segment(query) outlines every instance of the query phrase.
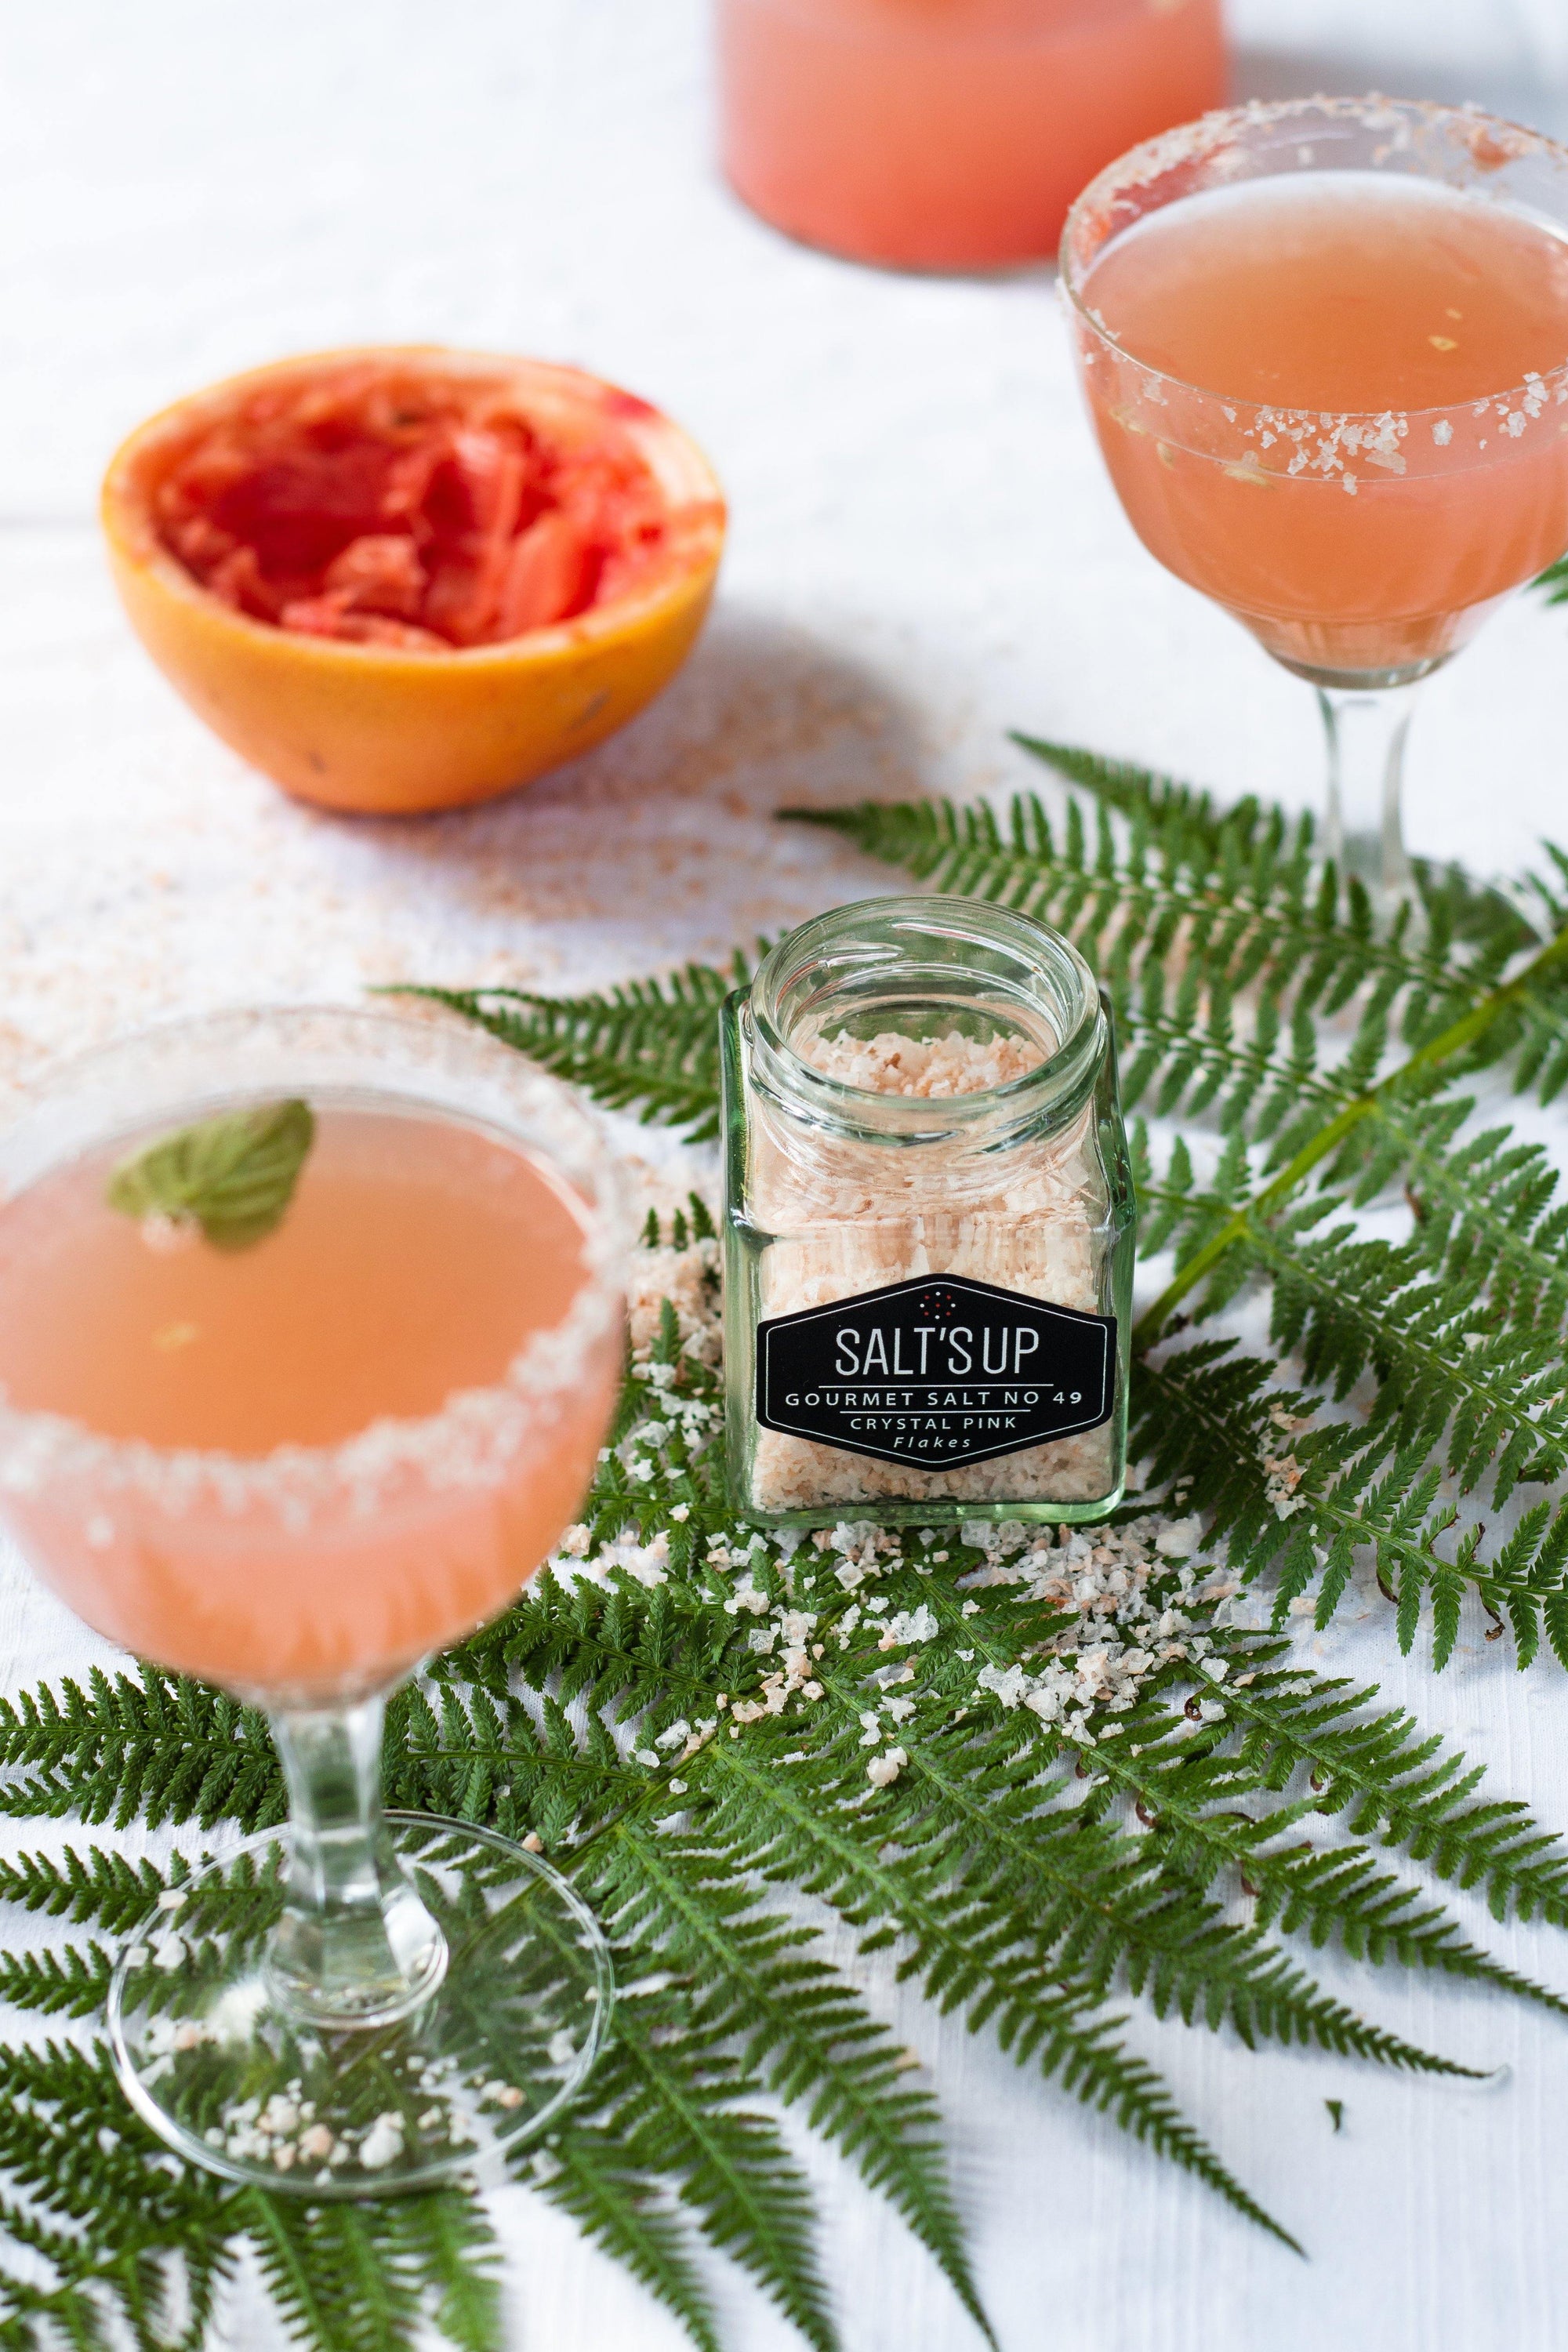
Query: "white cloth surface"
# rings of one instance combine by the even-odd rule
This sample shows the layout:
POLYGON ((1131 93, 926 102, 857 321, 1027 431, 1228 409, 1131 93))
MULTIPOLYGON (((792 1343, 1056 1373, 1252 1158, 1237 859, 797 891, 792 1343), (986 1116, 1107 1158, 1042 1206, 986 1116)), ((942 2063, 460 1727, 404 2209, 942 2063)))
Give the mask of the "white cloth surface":
MULTIPOLYGON (((390 977, 585 986, 709 955, 893 878, 770 814, 786 802, 1039 782, 1003 734, 1013 724, 1303 805, 1318 791, 1310 697, 1139 550, 1104 480, 1078 402, 1047 272, 977 281, 871 274, 786 246, 730 201, 711 167, 703 17, 696 0, 274 0, 259 10, 201 0, 53 0, 0 23, 0 1079, 156 1012, 283 994, 339 997, 390 977), (732 541, 715 620, 688 671, 653 711, 593 757, 493 810, 408 825, 331 820, 289 804, 203 731, 139 652, 107 589, 91 518, 95 479, 120 433, 165 399, 235 368, 313 345, 428 338, 576 360, 665 404, 710 451, 733 500, 732 541)), ((1007 2352, 1546 2352, 1568 2340, 1560 2168, 1568 2168, 1568 2028, 1515 2003, 1320 1959, 1320 1974, 1388 2027, 1512 2077, 1477 2093, 1136 2019, 1131 2032, 1243 2179, 1311 2250, 1303 2266, 1186 2179, 873 1972, 870 1995, 923 2055, 942 2101, 984 2293, 1007 2352)), ((1408 827, 1415 848, 1511 867, 1561 817, 1568 619, 1521 599, 1431 688, 1415 732, 1408 827)), ((1244 0, 1237 12, 1243 87, 1265 92, 1367 86, 1478 97, 1554 126, 1567 116, 1568 20, 1553 0, 1244 0)), ((1568 1822, 1568 1695, 1551 1664, 1525 1675, 1468 1621, 1448 1675, 1401 1661, 1375 1591, 1310 1649, 1319 1663, 1372 1678, 1489 1762, 1498 1789, 1568 1822)), ((513 2189, 496 2203, 509 2253, 509 2342, 524 2352, 675 2352, 680 2331, 541 2200, 513 2189)), ((826 2251, 849 2352, 952 2352, 978 2341, 924 2254, 841 2165, 816 2151, 826 2251)), ((0 1658, 9 1691, 110 1657, 6 1553, 0 1559, 0 1658)), ((1499 1927, 1458 1896, 1471 1931, 1518 1967, 1568 1983, 1568 1944, 1546 1931, 1499 1927)), ((719 2282, 734 2352, 772 2352, 795 2339, 737 2273, 719 2282)), ((222 2342, 249 2350, 283 2340, 244 2279, 226 2304, 222 2342)), ((627 1127, 669 1180, 678 1155, 627 1127)), ((6 1850, 65 1836, 6 1828, 6 1850)))

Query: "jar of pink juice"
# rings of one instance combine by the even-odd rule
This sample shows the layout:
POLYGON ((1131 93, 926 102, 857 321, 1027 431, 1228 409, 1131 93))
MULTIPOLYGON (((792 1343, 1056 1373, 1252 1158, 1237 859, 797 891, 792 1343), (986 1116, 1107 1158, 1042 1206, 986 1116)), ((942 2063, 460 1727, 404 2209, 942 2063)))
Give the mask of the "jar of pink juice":
POLYGON ((1137 142, 1225 102, 1227 69, 1220 0, 717 0, 723 166, 733 189, 763 217, 802 241, 858 259, 920 268, 993 267, 1054 255, 1070 201, 1103 166, 1137 142))

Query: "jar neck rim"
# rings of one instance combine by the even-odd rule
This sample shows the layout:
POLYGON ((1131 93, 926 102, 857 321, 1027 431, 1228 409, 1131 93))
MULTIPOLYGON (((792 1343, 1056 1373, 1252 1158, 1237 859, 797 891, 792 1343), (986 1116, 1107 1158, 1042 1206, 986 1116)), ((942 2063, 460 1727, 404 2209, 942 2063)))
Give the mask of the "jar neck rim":
MULTIPOLYGON (((1108 1045, 1109 1024, 1098 984, 1083 957, 1061 934, 1018 910, 967 898, 934 895, 883 898, 842 907, 799 927, 776 944, 759 966, 745 996, 744 1010, 757 1079, 782 1109, 813 1126, 864 1140, 913 1142, 966 1139, 980 1146, 1005 1140, 1011 1133, 1060 1128, 1079 1112, 1090 1092, 1108 1045), (836 971, 847 977, 878 970, 896 978, 903 951, 938 941, 973 947, 1015 968, 1011 982, 997 982, 998 992, 1031 1008, 1055 1034, 1056 1044, 1034 1066, 997 1085, 940 1097, 901 1095, 862 1087, 818 1069, 795 1045, 787 1001, 811 973, 820 977, 812 1003, 831 1003, 836 971)), ((938 966, 921 965, 925 992, 941 1001, 938 966)), ((973 995, 952 989, 954 1009, 974 1004, 973 995)))

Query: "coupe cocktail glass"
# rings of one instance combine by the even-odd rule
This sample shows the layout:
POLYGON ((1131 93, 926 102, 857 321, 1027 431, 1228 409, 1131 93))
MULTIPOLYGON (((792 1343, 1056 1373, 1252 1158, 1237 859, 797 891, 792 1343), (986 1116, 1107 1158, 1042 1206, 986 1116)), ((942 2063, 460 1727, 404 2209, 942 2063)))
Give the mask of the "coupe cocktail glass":
POLYGON ((1412 690, 1455 653, 1496 604, 1568 546, 1568 152, 1547 138, 1470 110, 1370 97, 1256 104, 1209 117, 1133 150, 1088 187, 1068 216, 1060 261, 1081 373, 1102 451, 1130 520, 1162 563, 1231 611, 1287 668, 1318 687, 1331 755, 1325 853, 1363 877, 1386 913, 1412 895, 1399 803, 1412 690))
MULTIPOLYGON (((233 1013, 155 1029, 54 1073, 0 1137, 0 1510, 40 1573, 88 1623, 150 1660, 204 1678, 265 1711, 284 1771, 289 1823, 185 1878, 118 1960, 108 2009, 116 2064, 132 2104, 180 2154, 228 2177, 340 2198, 429 2183, 538 2136, 582 2083, 605 2033, 614 1990, 604 1938, 576 1895, 538 1855, 484 1828, 380 1808, 384 1701, 427 1654, 476 1629, 513 1600, 580 1504, 611 1412, 622 1353, 614 1181, 591 1125, 563 1089, 478 1032, 388 1013, 302 1008, 233 1013)), ((430 1715, 431 1736, 483 1801, 506 1767, 430 1715)))

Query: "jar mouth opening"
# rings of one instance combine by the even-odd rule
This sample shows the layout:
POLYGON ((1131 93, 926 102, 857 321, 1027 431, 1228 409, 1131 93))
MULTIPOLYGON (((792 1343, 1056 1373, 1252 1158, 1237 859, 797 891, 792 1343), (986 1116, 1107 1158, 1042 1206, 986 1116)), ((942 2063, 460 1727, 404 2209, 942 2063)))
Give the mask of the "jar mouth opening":
POLYGON ((827 1118, 913 1132, 982 1123, 1010 1113, 1026 1117, 1076 1087, 1099 1054, 1103 1017, 1096 981, 1081 956, 1060 934, 1018 910, 963 898, 933 895, 874 898, 841 907, 796 929, 773 949, 754 975, 749 999, 754 1036, 782 1092, 827 1118), (879 1068, 873 1083, 859 1083, 862 1065, 879 1068), (988 1061, 1000 1075, 976 1084, 988 1061), (888 1049, 915 1046, 912 1056, 888 1049))

